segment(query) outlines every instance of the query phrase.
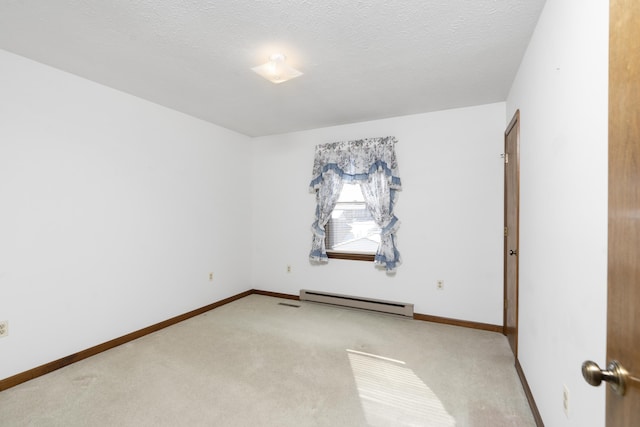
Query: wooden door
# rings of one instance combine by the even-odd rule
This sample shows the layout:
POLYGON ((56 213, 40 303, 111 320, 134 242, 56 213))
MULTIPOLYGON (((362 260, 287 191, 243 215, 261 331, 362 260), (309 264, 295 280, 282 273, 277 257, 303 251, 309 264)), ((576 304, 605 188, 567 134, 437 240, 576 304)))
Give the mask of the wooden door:
POLYGON ((504 318, 503 331, 506 336, 515 356, 517 357, 518 335, 518 254, 519 214, 519 111, 517 111, 505 131, 505 146, 504 191, 505 195, 504 246, 504 318))
POLYGON ((607 386, 607 427, 623 427, 640 426, 640 334, 640 2, 636 0, 610 0, 609 112, 609 177, 608 288, 607 360, 617 360, 629 373, 626 393, 623 397, 615 393, 607 386))

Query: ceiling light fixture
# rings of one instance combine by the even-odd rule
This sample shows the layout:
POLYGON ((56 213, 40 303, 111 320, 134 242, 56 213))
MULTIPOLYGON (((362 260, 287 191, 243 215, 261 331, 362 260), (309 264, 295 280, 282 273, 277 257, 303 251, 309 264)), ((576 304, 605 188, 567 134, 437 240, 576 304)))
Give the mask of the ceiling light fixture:
POLYGON ((268 62, 259 66, 253 67, 252 70, 266 79, 276 84, 278 84, 302 75, 303 73, 291 67, 285 63, 286 57, 282 53, 277 53, 270 56, 268 62))

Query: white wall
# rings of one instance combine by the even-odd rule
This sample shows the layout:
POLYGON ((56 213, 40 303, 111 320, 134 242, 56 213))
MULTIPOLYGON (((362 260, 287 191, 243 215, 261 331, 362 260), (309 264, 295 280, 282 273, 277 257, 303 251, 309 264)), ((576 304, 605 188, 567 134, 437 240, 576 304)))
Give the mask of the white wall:
POLYGON ((549 426, 604 426, 604 386, 597 389, 589 386, 581 379, 580 364, 589 357, 601 364, 605 362, 606 328, 607 204, 607 127, 608 1, 548 0, 507 100, 507 119, 519 108, 521 116, 520 318, 519 358, 545 423, 549 426), (570 412, 568 420, 563 412, 562 401, 563 383, 570 389, 570 412))
POLYGON ((503 281, 502 277, 503 169, 502 161, 505 103, 488 105, 394 118, 253 139, 253 287, 296 295, 302 288, 414 303, 418 313, 502 325, 503 281), (396 136, 399 142, 396 147, 403 190, 399 196, 396 212, 402 224, 398 233, 398 247, 404 261, 393 278, 374 268, 372 262, 332 260, 326 265, 311 265, 308 260, 316 198, 308 190, 312 170, 315 144, 386 135, 396 136), (439 292, 435 286, 438 279, 445 280, 445 289, 439 292), (287 264, 292 265, 292 273, 285 272, 287 264))
POLYGON ((251 184, 249 177, 238 173, 236 167, 249 157, 250 138, 0 50, 0 285, 0 320, 9 320, 9 336, 0 340, 0 378, 4 378, 251 288, 247 247, 250 239, 249 199, 244 195, 251 184), (210 270, 216 275, 212 284, 207 278, 210 270))

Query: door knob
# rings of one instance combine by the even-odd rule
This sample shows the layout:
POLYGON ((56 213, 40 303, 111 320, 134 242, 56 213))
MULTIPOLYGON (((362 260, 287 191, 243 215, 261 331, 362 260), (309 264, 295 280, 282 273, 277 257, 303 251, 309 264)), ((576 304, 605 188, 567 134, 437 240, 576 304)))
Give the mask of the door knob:
POLYGON ((515 250, 510 250, 509 253, 510 256, 517 255, 517 251, 515 250))
POLYGON ((593 386, 599 386, 602 381, 608 382, 613 390, 615 392, 619 395, 624 396, 626 389, 626 381, 628 373, 620 364, 619 362, 614 360, 609 363, 606 370, 601 370, 599 366, 593 361, 585 361, 582 365, 582 374, 587 383, 593 386))

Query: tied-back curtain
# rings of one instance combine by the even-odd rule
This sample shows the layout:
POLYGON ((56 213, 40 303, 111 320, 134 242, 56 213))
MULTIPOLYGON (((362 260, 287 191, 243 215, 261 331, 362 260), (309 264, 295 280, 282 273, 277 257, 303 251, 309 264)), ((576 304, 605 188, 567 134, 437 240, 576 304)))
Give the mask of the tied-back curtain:
POLYGON ((316 202, 317 204, 315 216, 316 219, 312 225, 313 237, 312 248, 310 256, 313 261, 328 262, 325 244, 325 226, 329 220, 342 190, 343 182, 339 174, 332 170, 328 170, 323 176, 322 185, 317 188, 316 195, 316 202))
POLYGON ((312 226, 313 238, 310 260, 321 262, 328 262, 325 245, 325 227, 337 202, 344 182, 356 182, 360 184, 366 204, 374 219, 381 228, 381 241, 375 256, 375 264, 386 268, 387 272, 394 272, 400 261, 400 255, 396 247, 396 239, 395 235, 400 223, 393 213, 394 206, 401 186, 395 152, 396 137, 383 137, 323 144, 316 146, 312 180, 310 184, 310 191, 316 193, 317 206, 315 220, 312 226))
POLYGON ((367 207, 378 226, 381 228, 381 242, 376 253, 374 261, 377 265, 383 265, 389 270, 395 270, 396 266, 400 259, 400 256, 397 250, 395 240, 395 234, 399 226, 399 222, 397 218, 393 213, 393 207, 397 198, 397 189, 390 186, 383 171, 377 171, 370 174, 368 180, 360 183, 361 190, 367 207))

